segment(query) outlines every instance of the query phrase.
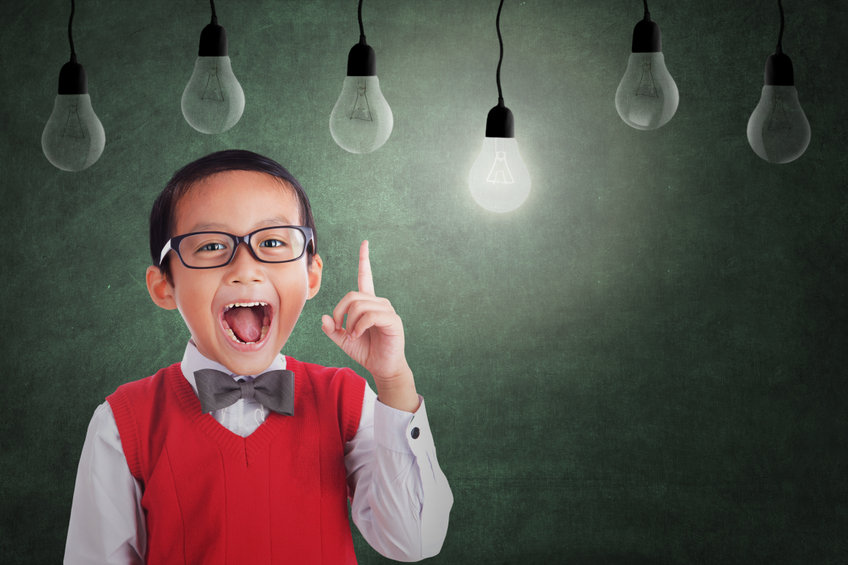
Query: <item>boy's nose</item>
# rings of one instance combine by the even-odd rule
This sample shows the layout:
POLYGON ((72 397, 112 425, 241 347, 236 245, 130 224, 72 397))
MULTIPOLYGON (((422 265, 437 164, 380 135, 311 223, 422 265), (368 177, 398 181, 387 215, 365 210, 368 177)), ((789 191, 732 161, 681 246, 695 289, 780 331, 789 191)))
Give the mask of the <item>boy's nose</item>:
POLYGON ((261 282, 264 278, 264 273, 260 262, 255 259, 245 243, 240 243, 237 247, 233 258, 228 267, 228 278, 231 283, 238 283, 261 282))

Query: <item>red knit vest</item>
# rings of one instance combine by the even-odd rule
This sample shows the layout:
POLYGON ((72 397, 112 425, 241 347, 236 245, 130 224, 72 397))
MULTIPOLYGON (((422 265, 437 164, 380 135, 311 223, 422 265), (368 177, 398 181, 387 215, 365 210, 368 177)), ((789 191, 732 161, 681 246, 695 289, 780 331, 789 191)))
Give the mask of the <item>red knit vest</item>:
POLYGON ((197 396, 181 372, 179 362, 150 377, 123 385, 107 398, 112 409, 129 469, 143 487, 142 506, 147 524, 147 563, 237 564, 274 563, 341 565, 356 563, 348 518, 344 443, 353 437, 359 425, 365 381, 349 369, 339 369, 304 363, 286 357, 287 366, 295 375, 294 416, 271 413, 255 432, 244 439, 223 427, 210 414, 202 414, 197 396))

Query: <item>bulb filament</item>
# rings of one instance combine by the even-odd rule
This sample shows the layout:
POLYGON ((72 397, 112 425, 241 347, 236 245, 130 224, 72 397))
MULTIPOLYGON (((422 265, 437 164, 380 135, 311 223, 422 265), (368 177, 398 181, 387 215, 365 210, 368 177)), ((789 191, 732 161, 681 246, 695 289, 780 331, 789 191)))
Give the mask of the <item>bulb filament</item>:
POLYGON ((784 99, 780 94, 775 94, 774 105, 771 110, 767 124, 767 129, 773 131, 789 131, 793 129, 788 115, 788 111, 786 103, 784 99))
POLYGON ((506 152, 502 151, 496 151, 495 155, 495 159, 486 180, 490 183, 501 184, 513 184, 515 181, 506 160, 506 152))
POLYGON ((207 80, 201 99, 206 100, 218 101, 223 102, 224 100, 223 90, 218 75, 218 67, 216 66, 208 72, 207 80))
POLYGON ((651 64, 649 60, 642 61, 642 73, 639 84, 636 91, 636 96, 657 97, 657 90, 653 78, 651 64))
POLYGON ((67 138, 82 139, 86 137, 84 129, 78 112, 78 108, 77 104, 73 104, 73 106, 69 107, 66 121, 62 136, 67 138))
POLYGON ((354 119, 365 121, 373 121, 373 119, 367 97, 366 88, 366 84, 364 80, 360 80, 357 84, 357 95, 349 119, 353 120, 354 119))

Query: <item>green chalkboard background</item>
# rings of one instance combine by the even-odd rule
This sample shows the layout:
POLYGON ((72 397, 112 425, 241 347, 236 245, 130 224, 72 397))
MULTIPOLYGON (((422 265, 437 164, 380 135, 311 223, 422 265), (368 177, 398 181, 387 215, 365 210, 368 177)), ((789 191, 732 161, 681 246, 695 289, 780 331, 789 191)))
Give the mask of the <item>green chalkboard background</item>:
MULTIPOLYGON (((218 21, 228 30, 233 67, 247 97, 243 118, 232 130, 216 137, 197 133, 181 118, 180 97, 193 68, 200 31, 210 18, 207 1, 78 1, 73 36, 107 140, 101 160, 80 174, 57 171, 42 155, 39 137, 52 108, 60 66, 68 60, 68 1, 0 3, 0 191, 0 255, 2 259, 0 367, 0 562, 56 563, 62 555, 78 458, 91 412, 119 385, 180 359, 188 334, 178 315, 154 307, 145 289, 148 208, 171 174, 184 163, 214 150, 235 147, 267 153, 299 177, 312 199, 325 266, 322 292, 308 304, 285 352, 299 358, 336 366, 349 361, 320 331, 320 319, 356 282, 357 245, 369 238, 377 292, 392 299, 408 330, 408 356, 430 416, 441 463, 456 496, 446 545, 433 563, 637 563, 848 563, 848 205, 848 48, 848 4, 844 0, 786 1, 785 51, 793 58, 799 96, 813 130, 807 153, 791 165, 768 165, 746 143, 746 122, 760 95, 764 62, 776 45, 779 18, 776 1, 656 0, 649 5, 662 30, 666 62, 680 89, 680 108, 670 124, 652 133, 632 130, 619 119, 613 101, 643 4, 637 1, 508 0, 503 11, 503 90, 534 185, 528 202, 510 215, 488 214, 471 199, 465 177, 481 145, 487 111, 497 103, 497 0, 367 0, 363 10, 367 38, 376 51, 381 87, 395 114, 394 132, 385 147, 370 155, 349 155, 333 143, 327 121, 342 84, 348 49, 357 41, 356 0, 217 2, 218 21)), ((356 536, 360 563, 386 562, 356 536)))

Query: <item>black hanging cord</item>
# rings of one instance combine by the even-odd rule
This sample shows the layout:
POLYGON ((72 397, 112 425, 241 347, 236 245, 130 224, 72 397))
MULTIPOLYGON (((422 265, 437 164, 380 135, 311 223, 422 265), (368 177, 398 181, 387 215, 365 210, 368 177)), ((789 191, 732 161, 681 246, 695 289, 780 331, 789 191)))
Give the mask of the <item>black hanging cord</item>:
POLYGON ((358 7, 358 20, 360 32, 360 41, 364 43, 365 41, 365 37, 362 16, 362 6, 363 0, 359 0, 358 7))
POLYGON ((362 19, 362 0, 358 1, 358 20, 360 32, 359 42, 352 47, 348 55, 347 76, 376 76, 376 60, 374 50, 367 44, 362 19))
POLYGON ((222 57, 228 55, 228 45, 226 33, 224 27, 219 25, 218 22, 214 0, 210 0, 211 22, 205 26, 201 32, 198 53, 198 57, 222 57))
POLYGON ((794 69, 790 58, 782 51, 782 40, 784 29, 784 13, 781 0, 778 0, 778 5, 780 12, 780 27, 777 45, 774 53, 767 58, 764 76, 764 84, 776 86, 794 86, 794 69))
POLYGON ((70 48, 70 61, 64 64, 61 69, 59 75, 58 94, 65 95, 71 95, 86 94, 88 91, 86 77, 83 67, 78 63, 72 33, 72 26, 75 13, 75 1, 71 0, 71 11, 68 24, 68 37, 70 48))
POLYGON ((643 0, 644 8, 644 19, 650 19, 650 14, 648 9, 647 0, 643 0))
POLYGON ((76 63, 76 56, 72 34, 72 24, 75 11, 75 1, 71 0, 71 7, 72 5, 68 26, 68 34, 70 46, 71 56, 71 61, 76 63))
POLYGON ((499 105, 503 105, 503 101, 500 74, 503 57, 503 42, 499 22, 504 0, 500 0, 499 8, 497 13, 496 22, 496 27, 500 49, 499 61, 497 66, 496 79, 498 90, 499 105))
POLYGON ((500 17, 504 1, 500 0, 496 21, 496 27, 500 48, 500 52, 496 76, 498 91, 498 105, 492 108, 488 113, 486 125, 486 138, 492 138, 496 137, 509 138, 514 137, 514 119, 512 113, 504 104, 501 85, 500 74, 503 57, 503 41, 500 29, 500 17))

